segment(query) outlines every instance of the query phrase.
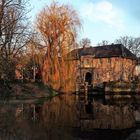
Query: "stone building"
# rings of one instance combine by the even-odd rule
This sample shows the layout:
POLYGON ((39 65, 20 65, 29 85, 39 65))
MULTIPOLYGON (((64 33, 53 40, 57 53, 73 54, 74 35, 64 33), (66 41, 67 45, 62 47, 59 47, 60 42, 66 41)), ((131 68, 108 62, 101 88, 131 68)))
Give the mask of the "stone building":
POLYGON ((75 50, 74 49, 71 53, 72 58, 77 58, 77 62, 79 63, 79 67, 80 77, 82 78, 83 82, 87 82, 90 84, 99 84, 104 82, 113 81, 123 80, 124 81, 129 81, 134 77, 135 73, 136 60, 136 56, 133 54, 126 48, 123 45, 119 44, 111 44, 113 45, 98 46, 96 47, 82 48, 75 50))
MULTIPOLYGON (((102 84, 103 82, 116 81, 122 80, 123 81, 131 81, 133 78, 135 74, 136 58, 137 57, 133 54, 126 48, 121 44, 110 44, 112 45, 96 46, 97 47, 80 48, 73 50, 69 53, 67 57, 67 61, 69 61, 70 67, 64 69, 67 71, 72 74, 69 75, 65 81, 67 87, 71 83, 72 86, 69 89, 73 91, 75 88, 76 83, 86 84, 95 86, 98 85, 102 84)), ((48 82, 44 79, 48 79, 44 77, 48 75, 44 75, 43 74, 44 83, 48 82)), ((59 76, 56 80, 55 81, 59 80, 59 76)))

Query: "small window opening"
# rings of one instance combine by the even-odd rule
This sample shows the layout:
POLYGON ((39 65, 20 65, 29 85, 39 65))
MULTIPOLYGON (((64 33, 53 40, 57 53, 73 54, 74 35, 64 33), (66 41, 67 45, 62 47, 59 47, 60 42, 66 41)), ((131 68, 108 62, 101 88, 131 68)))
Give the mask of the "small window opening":
POLYGON ((112 59, 108 58, 108 64, 111 64, 111 60, 112 59))
POLYGON ((99 64, 102 64, 102 59, 100 57, 99 62, 99 64))

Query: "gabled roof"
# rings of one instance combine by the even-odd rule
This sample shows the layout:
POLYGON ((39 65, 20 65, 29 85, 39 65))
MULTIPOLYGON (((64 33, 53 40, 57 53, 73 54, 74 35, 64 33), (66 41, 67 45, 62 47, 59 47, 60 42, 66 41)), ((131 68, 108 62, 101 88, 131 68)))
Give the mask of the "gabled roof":
POLYGON ((70 56, 75 59, 78 59, 78 57, 83 56, 90 55, 95 58, 104 58, 117 57, 121 57, 133 59, 136 59, 136 56, 125 47, 121 44, 110 44, 112 45, 97 46, 95 47, 81 48, 73 50, 69 53, 69 57, 70 56))

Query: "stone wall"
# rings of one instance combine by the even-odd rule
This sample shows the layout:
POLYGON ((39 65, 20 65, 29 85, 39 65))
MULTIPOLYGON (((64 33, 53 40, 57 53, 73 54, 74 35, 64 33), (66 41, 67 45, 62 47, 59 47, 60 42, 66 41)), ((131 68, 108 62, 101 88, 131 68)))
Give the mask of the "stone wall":
POLYGON ((50 76, 49 75, 48 64, 46 59, 44 62, 44 64, 42 74, 43 82, 46 84, 51 85, 54 89, 58 90, 60 89, 64 91, 75 91, 76 89, 76 82, 78 79, 78 77, 81 77, 83 79, 83 83, 86 81, 84 81, 86 74, 86 72, 90 72, 91 70, 89 69, 93 68, 93 72, 91 72, 92 76, 92 82, 94 86, 100 84, 104 82, 115 81, 121 80, 126 81, 130 81, 135 74, 135 64, 136 66, 135 60, 124 58, 119 57, 103 58, 96 58, 89 56, 82 56, 81 58, 81 62, 78 60, 67 60, 66 64, 65 62, 65 67, 61 73, 59 70, 59 68, 60 67, 56 66, 55 67, 54 73, 50 76), (81 73, 80 71, 80 67, 82 68, 81 73), (84 69, 85 67, 85 71, 84 69))

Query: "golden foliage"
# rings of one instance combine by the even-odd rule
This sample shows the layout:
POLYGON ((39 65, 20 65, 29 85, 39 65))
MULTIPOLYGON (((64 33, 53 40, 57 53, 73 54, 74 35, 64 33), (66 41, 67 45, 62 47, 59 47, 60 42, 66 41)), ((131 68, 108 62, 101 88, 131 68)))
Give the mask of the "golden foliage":
POLYGON ((50 6, 46 6, 40 13, 37 17, 37 28, 41 34, 45 44, 47 48, 46 58, 45 58, 43 70, 43 81, 47 84, 48 84, 54 88, 66 90, 66 85, 65 83, 68 78, 69 80, 69 75, 71 75, 71 71, 74 72, 71 69, 70 62, 66 61, 67 55, 67 53, 71 51, 73 49, 77 34, 77 30, 80 26, 80 20, 75 10, 74 10, 68 5, 61 5, 58 3, 53 2, 50 6), (68 70, 67 72, 67 68, 69 68, 68 70))

